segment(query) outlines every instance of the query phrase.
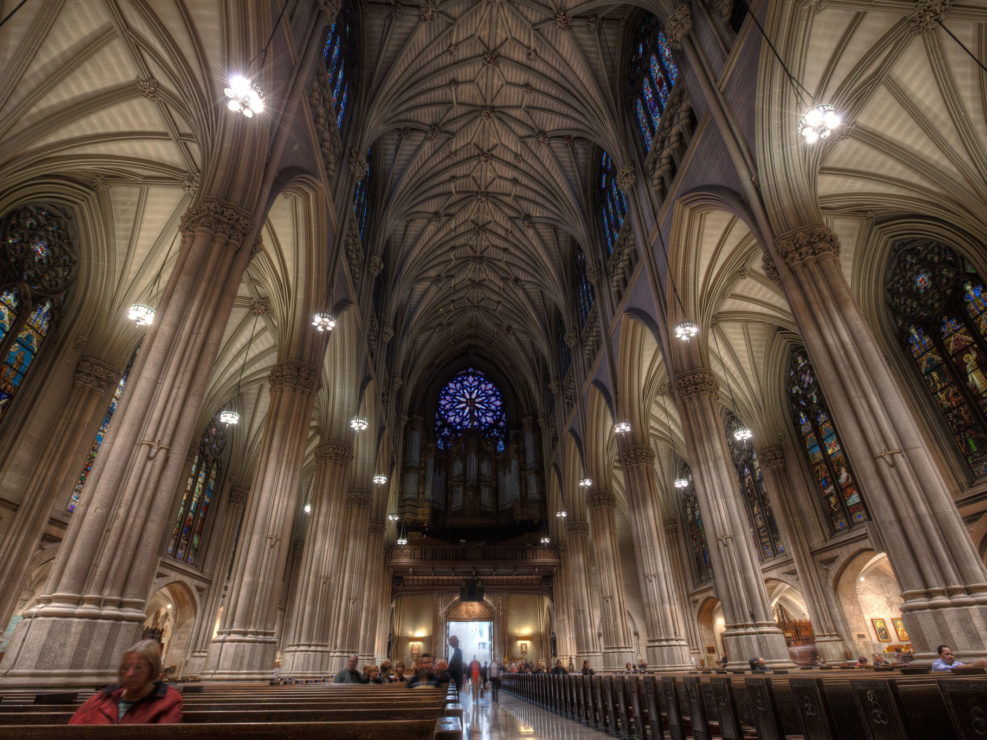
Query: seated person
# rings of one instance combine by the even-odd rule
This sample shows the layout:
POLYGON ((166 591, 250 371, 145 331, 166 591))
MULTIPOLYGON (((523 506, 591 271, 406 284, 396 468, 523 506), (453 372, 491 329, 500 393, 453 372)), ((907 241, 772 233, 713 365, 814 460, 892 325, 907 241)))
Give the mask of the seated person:
POLYGON ((637 668, 637 672, 643 674, 648 672, 648 668, 646 660, 642 659, 638 663, 637 668))
POLYGON ((434 672, 436 684, 441 687, 447 687, 452 679, 451 673, 449 671, 449 662, 444 659, 439 659, 434 665, 434 672))
POLYGON ((395 683, 400 683, 407 682, 408 678, 405 674, 405 664, 401 661, 397 661, 394 665, 394 672, 391 680, 395 683))
MULTIPOLYGON (((858 659, 856 665, 859 668, 866 668, 868 664, 868 659, 864 656, 858 656, 858 659)), ((879 656, 875 654, 874 659, 874 665, 880 665, 879 661, 881 660, 879 656)))
POLYGON ((554 675, 566 675, 569 673, 566 669, 562 664, 562 659, 557 659, 555 664, 551 670, 550 673, 554 675))
POLYGON ((355 669, 359 659, 357 655, 351 655, 349 658, 345 667, 340 669, 334 678, 332 683, 343 684, 358 684, 362 683, 363 676, 355 669))
POLYGON ((182 723, 182 698, 178 692, 157 679, 161 671, 161 651, 159 643, 153 640, 142 640, 126 651, 122 657, 119 670, 119 685, 111 685, 93 694, 75 713, 68 724, 125 724, 182 723))
POLYGON ((419 658, 417 662, 414 674, 408 682, 408 688, 433 687, 438 685, 436 674, 434 673, 432 663, 432 656, 428 653, 423 653, 419 658))
POLYGON ((750 659, 749 664, 752 672, 759 673, 765 673, 768 671, 764 657, 755 657, 750 659))
POLYGON ((380 676, 380 668, 376 665, 371 665, 364 665, 363 674, 361 678, 361 683, 366 684, 381 684, 383 682, 380 676))
POLYGON ((949 645, 943 644, 938 646, 937 650, 939 658, 933 662, 931 669, 934 672, 951 672, 956 668, 966 665, 956 659, 949 645))
POLYGON ((588 659, 584 659, 581 670, 581 674, 591 676, 595 674, 592 668, 588 659))

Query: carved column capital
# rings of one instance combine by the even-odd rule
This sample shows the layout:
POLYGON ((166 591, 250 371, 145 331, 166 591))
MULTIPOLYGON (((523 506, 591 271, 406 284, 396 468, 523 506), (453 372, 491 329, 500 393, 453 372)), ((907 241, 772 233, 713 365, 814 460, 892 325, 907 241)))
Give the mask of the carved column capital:
POLYGON ((760 466, 764 471, 769 471, 783 468, 785 460, 784 450, 781 445, 776 444, 758 449, 756 451, 757 459, 760 466))
POLYGON ((588 534, 589 530, 588 524, 585 520, 577 519, 566 519, 565 530, 567 536, 582 536, 588 534))
POLYGON ((181 218, 180 233, 187 234, 201 230, 226 237, 227 241, 238 246, 243 244, 253 225, 253 218, 248 212, 234 205, 212 198, 205 198, 192 205, 181 218))
POLYGON ((369 491, 354 489, 350 489, 346 495, 346 502, 347 506, 357 508, 369 508, 372 499, 372 495, 369 491))
POLYGON ((781 284, 780 275, 773 257, 766 252, 762 256, 762 268, 767 278, 777 284, 781 284))
POLYGON ((386 528, 386 521, 381 518, 370 519, 368 523, 368 533, 372 535, 382 535, 386 528))
POLYGON ((122 373, 104 362, 91 357, 81 357, 77 365, 74 378, 74 384, 101 393, 105 392, 117 385, 122 373))
POLYGON ((591 509, 607 508, 611 509, 615 507, 615 497, 609 490, 595 490, 589 494, 587 498, 588 504, 591 509))
POLYGON ((675 387, 680 398, 687 398, 695 395, 706 394, 715 394, 718 390, 718 382, 715 376, 707 370, 700 369, 677 374, 674 379, 675 387))
POLYGON ((374 254, 369 257, 368 262, 368 271, 371 277, 375 277, 383 271, 384 264, 380 256, 374 254))
POLYGON ((629 194, 633 188, 636 182, 636 174, 633 165, 626 165, 617 172, 616 183, 619 189, 625 194, 629 194))
POLYGON ((269 377, 272 389, 287 387, 309 393, 314 393, 318 388, 320 377, 319 368, 311 364, 302 362, 298 360, 287 360, 280 363, 273 368, 269 377))
POLYGON ((228 503, 230 507, 238 507, 243 508, 246 503, 248 492, 248 488, 234 485, 230 489, 228 503))
POLYGON ((315 450, 315 455, 317 462, 323 464, 332 462, 342 464, 349 462, 353 456, 352 448, 348 443, 341 441, 335 440, 318 445, 315 450))
POLYGON ((621 461, 627 467, 631 467, 643 465, 653 466, 655 461, 656 456, 649 444, 645 443, 627 445, 621 452, 621 461))
POLYGON ((358 151, 353 151, 351 155, 349 165, 351 174, 354 176, 356 182, 362 181, 366 175, 369 166, 366 157, 358 151))
POLYGON ((688 4, 684 3, 679 5, 671 15, 665 25, 665 32, 670 44, 673 49, 681 49, 682 45, 682 40, 691 32, 693 27, 691 14, 691 10, 688 4))
POLYGON ((825 258, 838 258, 840 246, 837 236, 823 224, 814 224, 809 226, 795 229, 775 237, 775 245, 782 259, 792 267, 825 258))
POLYGON ((333 22, 336 18, 341 8, 341 0, 316 0, 316 3, 319 8, 326 16, 329 21, 333 22))
POLYGON ((663 528, 666 534, 672 536, 676 535, 678 531, 678 522, 673 518, 668 518, 663 521, 663 528))

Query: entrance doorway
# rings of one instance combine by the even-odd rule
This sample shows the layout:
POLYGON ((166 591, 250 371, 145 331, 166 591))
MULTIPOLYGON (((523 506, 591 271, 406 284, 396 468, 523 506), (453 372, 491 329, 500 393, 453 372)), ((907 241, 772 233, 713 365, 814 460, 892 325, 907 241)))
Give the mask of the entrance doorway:
POLYGON ((491 662, 492 656, 492 621, 476 621, 466 622, 458 621, 447 623, 447 635, 458 635, 463 656, 464 666, 468 666, 474 657, 482 664, 491 662))

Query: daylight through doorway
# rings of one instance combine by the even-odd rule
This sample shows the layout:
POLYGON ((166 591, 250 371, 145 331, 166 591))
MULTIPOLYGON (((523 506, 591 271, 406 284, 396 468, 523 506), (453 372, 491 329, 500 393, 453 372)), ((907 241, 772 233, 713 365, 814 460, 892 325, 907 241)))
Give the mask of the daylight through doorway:
POLYGON ((447 636, 457 635, 459 639, 465 665, 469 665, 475 656, 481 664, 490 662, 492 653, 492 621, 475 621, 471 622, 457 621, 447 622, 447 636))

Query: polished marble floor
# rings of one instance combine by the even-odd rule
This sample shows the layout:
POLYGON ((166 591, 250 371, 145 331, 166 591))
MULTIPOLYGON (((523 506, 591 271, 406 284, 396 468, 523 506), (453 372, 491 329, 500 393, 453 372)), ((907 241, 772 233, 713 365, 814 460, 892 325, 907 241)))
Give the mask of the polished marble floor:
POLYGON ((503 691, 499 691, 498 702, 493 702, 489 687, 477 702, 472 701, 468 690, 462 691, 460 696, 464 714, 464 740, 510 740, 517 738, 528 740, 596 740, 607 737, 605 734, 563 717, 544 710, 503 691))

